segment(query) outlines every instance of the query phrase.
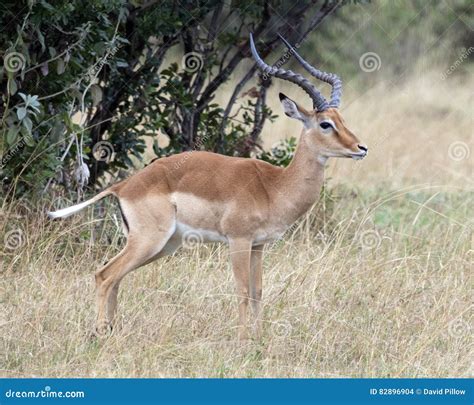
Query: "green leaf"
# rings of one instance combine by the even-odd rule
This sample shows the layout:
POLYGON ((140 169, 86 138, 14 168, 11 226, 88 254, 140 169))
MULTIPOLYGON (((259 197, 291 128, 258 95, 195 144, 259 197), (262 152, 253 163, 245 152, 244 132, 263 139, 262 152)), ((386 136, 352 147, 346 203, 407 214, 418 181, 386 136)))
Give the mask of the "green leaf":
POLYGON ((82 127, 78 124, 73 123, 70 125, 70 129, 72 132, 79 133, 83 132, 83 131, 82 127))
MULTIPOLYGON (((35 100, 30 100, 29 102, 30 112, 31 112, 36 115, 36 113, 39 113, 40 111, 39 107, 42 105, 37 101, 35 100), (32 109, 34 110, 31 110, 32 109)), ((37 97, 36 95, 35 97, 37 97)))
POLYGON ((37 28, 36 31, 38 39, 41 45, 41 49, 43 53, 44 52, 46 48, 44 39, 44 35, 41 32, 39 28, 37 28))
POLYGON ((102 99, 103 95, 102 89, 97 85, 95 84, 90 87, 90 89, 93 102, 92 105, 94 107, 98 105, 102 99))
POLYGON ((19 107, 17 110, 17 116, 20 121, 24 119, 25 118, 27 114, 27 110, 26 107, 19 107))
POLYGON ((105 53, 106 48, 106 44, 103 42, 97 42, 93 47, 94 51, 96 51, 98 55, 101 55, 105 53))
POLYGON ((26 129, 27 129, 29 133, 31 133, 33 124, 30 118, 29 117, 25 117, 22 122, 22 123, 26 129))
POLYGON ((9 79, 8 82, 8 91, 10 95, 13 95, 17 92, 18 88, 16 81, 13 79, 9 79))
POLYGON ((153 142, 153 150, 156 156, 159 156, 160 154, 160 149, 158 141, 155 139, 153 142))
POLYGON ((20 132, 23 136, 24 141, 25 139, 25 143, 26 143, 26 139, 30 137, 31 137, 31 133, 27 128, 23 127, 20 128, 20 132))
POLYGON ((25 141, 26 145, 30 147, 34 147, 35 146, 35 142, 33 136, 30 134, 26 134, 28 135, 23 134, 23 140, 25 141))
POLYGON ((116 64, 117 67, 120 68, 124 67, 128 67, 130 65, 127 62, 123 61, 117 61, 116 64))
POLYGON ((52 135, 50 135, 53 142, 58 142, 61 138, 61 136, 65 130, 66 129, 64 124, 62 122, 58 121, 57 120, 52 129, 51 134, 52 135))
POLYGON ((45 62, 41 65, 40 70, 43 75, 43 76, 47 76, 49 72, 49 70, 48 63, 45 62))
POLYGON ((47 2, 45 0, 41 0, 40 2, 42 6, 50 11, 52 11, 56 12, 56 9, 47 2))
POLYGON ((58 75, 60 75, 64 73, 65 69, 65 63, 63 59, 61 58, 60 57, 57 61, 56 71, 58 75))
POLYGON ((20 128, 16 126, 15 126, 13 127, 12 127, 8 130, 6 139, 8 144, 11 145, 15 143, 17 139, 19 130, 20 128))

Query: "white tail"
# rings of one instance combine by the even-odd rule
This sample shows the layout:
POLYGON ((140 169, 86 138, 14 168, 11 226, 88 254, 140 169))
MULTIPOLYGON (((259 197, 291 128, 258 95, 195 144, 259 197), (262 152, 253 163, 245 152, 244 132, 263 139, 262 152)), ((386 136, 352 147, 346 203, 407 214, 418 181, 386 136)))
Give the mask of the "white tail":
POLYGON ((73 206, 56 211, 52 212, 48 212, 48 216, 53 219, 58 218, 64 218, 69 216, 96 202, 101 199, 108 195, 112 194, 112 192, 108 190, 105 190, 92 198, 88 200, 73 206))

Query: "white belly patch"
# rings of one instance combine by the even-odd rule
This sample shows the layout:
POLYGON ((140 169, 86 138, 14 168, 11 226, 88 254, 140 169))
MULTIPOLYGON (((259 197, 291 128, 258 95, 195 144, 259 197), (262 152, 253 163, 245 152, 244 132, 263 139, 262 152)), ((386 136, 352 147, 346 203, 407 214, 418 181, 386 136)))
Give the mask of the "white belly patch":
POLYGON ((216 231, 209 230, 196 228, 190 226, 181 222, 177 222, 176 227, 175 235, 181 238, 181 242, 183 246, 188 247, 192 247, 201 243, 220 242, 228 242, 227 238, 216 231))
MULTIPOLYGON (((175 233, 173 235, 173 239, 180 239, 182 246, 191 248, 202 243, 211 243, 215 242, 228 243, 228 238, 216 231, 203 229, 195 228, 184 223, 178 222, 177 221, 175 233)), ((284 232, 278 231, 276 232, 261 232, 257 234, 254 240, 254 244, 267 243, 280 239, 284 234, 284 232)))

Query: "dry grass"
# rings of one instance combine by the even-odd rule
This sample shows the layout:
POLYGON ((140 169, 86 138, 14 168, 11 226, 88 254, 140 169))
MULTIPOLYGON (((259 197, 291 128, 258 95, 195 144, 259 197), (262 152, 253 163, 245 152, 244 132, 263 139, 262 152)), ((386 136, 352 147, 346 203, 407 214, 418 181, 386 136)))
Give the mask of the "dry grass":
MULTIPOLYGON (((265 331, 263 339, 240 346, 235 343, 237 313, 232 278, 226 247, 208 246, 198 250, 183 250, 171 258, 154 263, 125 277, 120 294, 118 325, 111 337, 99 340, 89 336, 94 320, 94 297, 93 272, 117 251, 121 239, 111 214, 102 218, 90 210, 66 221, 51 223, 35 209, 20 205, 4 207, 0 218, 1 239, 7 242, 1 255, 0 302, 0 375, 7 376, 84 377, 88 376, 133 377, 458 377, 472 375, 472 208, 472 146, 470 142, 469 85, 457 86, 447 102, 438 102, 445 90, 424 81, 419 87, 403 86, 399 91, 377 88, 363 98, 377 101, 368 105, 359 98, 347 107, 343 114, 372 150, 367 161, 332 163, 330 173, 334 186, 316 210, 301 221, 297 230, 268 248, 264 268, 265 331), (449 145, 457 140, 466 144, 471 155, 457 161, 448 155, 449 145), (21 230, 22 241, 14 248, 15 229, 21 230), (415 104, 415 95, 423 101, 415 104)), ((281 135, 294 135, 294 124, 282 117, 278 123, 281 135)))

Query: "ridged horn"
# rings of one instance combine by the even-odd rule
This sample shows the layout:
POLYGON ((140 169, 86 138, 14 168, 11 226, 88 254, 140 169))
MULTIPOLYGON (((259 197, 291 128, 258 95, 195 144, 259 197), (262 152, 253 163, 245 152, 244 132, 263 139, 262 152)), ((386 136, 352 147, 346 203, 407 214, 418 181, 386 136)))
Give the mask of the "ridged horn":
POLYGON ((294 55, 302 66, 313 76, 322 81, 326 82, 332 86, 331 96, 331 100, 329 103, 330 107, 338 108, 339 107, 342 94, 342 82, 338 76, 332 73, 327 73, 319 70, 315 68, 302 58, 285 38, 278 34, 279 37, 284 43, 287 47, 294 55))
POLYGON ((326 100, 318 90, 305 78, 301 75, 293 72, 291 70, 287 70, 268 65, 262 60, 257 51, 255 45, 252 33, 250 35, 250 45, 251 51, 259 69, 266 74, 292 82, 302 88, 311 98, 313 102, 313 108, 322 111, 330 107, 326 100))

